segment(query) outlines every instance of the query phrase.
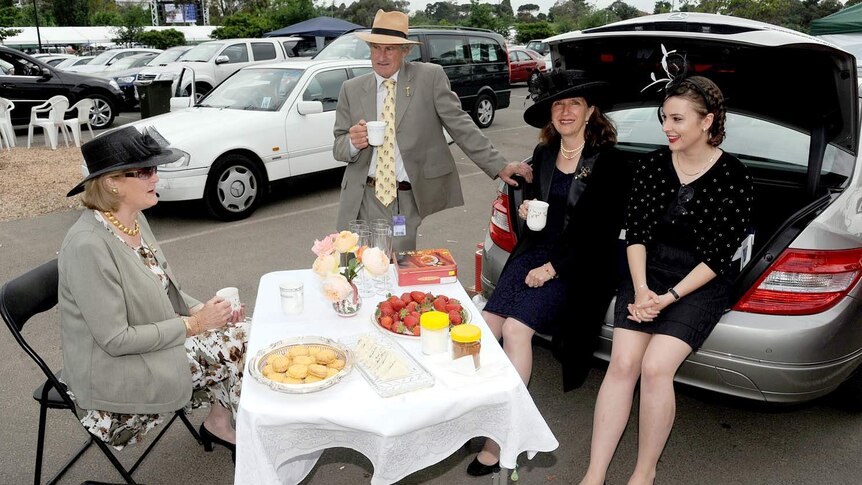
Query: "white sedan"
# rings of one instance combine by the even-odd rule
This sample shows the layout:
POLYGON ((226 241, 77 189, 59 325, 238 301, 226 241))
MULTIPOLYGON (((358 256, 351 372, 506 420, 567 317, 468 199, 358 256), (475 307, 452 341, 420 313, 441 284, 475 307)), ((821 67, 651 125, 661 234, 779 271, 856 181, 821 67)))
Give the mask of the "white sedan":
POLYGON ((161 201, 173 201, 204 199, 206 207, 215 216, 224 220, 234 220, 248 217, 261 202, 270 182, 288 177, 345 166, 332 158, 333 130, 337 100, 343 81, 371 71, 370 60, 343 60, 319 61, 307 60, 249 66, 239 71, 214 89, 195 106, 135 122, 136 127, 153 126, 175 147, 189 153, 189 157, 169 165, 160 166, 157 191, 161 201))

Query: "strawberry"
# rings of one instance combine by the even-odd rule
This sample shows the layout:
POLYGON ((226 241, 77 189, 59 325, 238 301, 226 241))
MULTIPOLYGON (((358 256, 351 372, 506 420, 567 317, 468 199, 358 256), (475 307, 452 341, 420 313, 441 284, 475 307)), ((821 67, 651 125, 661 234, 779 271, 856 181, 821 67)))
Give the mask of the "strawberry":
POLYGON ((414 315, 410 315, 406 317, 405 318, 403 324, 407 329, 411 330, 415 327, 417 327, 419 320, 418 318, 413 316, 414 315))
POLYGON ((418 323, 421 317, 421 313, 418 311, 414 311, 410 313, 410 316, 414 316, 418 323))
POLYGON ((445 302, 449 302, 450 300, 450 298, 448 296, 444 295, 438 295, 437 298, 442 298, 445 302))
POLYGON ((413 327, 412 332, 413 335, 416 336, 420 336, 420 333, 421 327, 417 325, 418 326, 413 327))
POLYGON ((400 310, 396 313, 397 317, 396 319, 399 320, 403 320, 408 314, 409 316, 409 310, 405 308, 401 310, 400 310))
POLYGON ((413 300, 410 293, 408 292, 406 292, 402 294, 400 298, 405 304, 408 304, 413 301, 413 300))
POLYGON ((448 299, 448 303, 456 304, 460 304, 460 301, 454 298, 450 298, 452 299, 448 299))
POLYGON ((400 302, 402 303, 399 297, 392 295, 386 300, 386 301, 394 306, 395 308, 396 302, 400 302))
POLYGON ((414 301, 407 304, 406 309, 410 312, 417 311, 419 307, 419 303, 418 303, 414 301))
POLYGON ((446 304, 445 307, 445 311, 447 312, 454 311, 459 312, 462 310, 462 306, 459 304, 455 303, 451 303, 451 300, 450 303, 446 304))
POLYGON ((449 315, 449 320, 451 324, 458 325, 464 322, 460 313, 456 311, 450 311, 448 315, 449 315))
POLYGON ((380 325, 387 329, 391 329, 394 322, 393 323, 393 318, 389 316, 385 316, 380 319, 380 325))
POLYGON ((433 302, 433 307, 436 311, 447 312, 448 312, 446 301, 442 296, 438 296, 433 302))
POLYGON ((414 291, 410 293, 411 298, 416 302, 421 304, 421 303, 425 301, 426 297, 426 294, 422 292, 418 291, 414 291))
POLYGON ((399 298, 395 298, 392 302, 393 307, 396 311, 397 312, 406 307, 407 304, 404 301, 399 298))
POLYGON ((394 332, 403 334, 408 333, 408 331, 404 324, 401 322, 397 322, 399 323, 393 323, 392 327, 390 330, 394 332))
POLYGON ((380 304, 380 310, 381 314, 386 316, 390 316, 395 313, 395 311, 392 305, 387 301, 380 304))

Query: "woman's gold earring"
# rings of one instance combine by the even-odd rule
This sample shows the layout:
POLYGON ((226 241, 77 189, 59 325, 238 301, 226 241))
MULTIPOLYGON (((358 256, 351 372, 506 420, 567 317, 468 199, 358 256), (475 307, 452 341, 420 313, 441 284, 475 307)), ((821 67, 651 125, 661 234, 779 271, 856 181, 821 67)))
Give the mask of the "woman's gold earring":
POLYGON ((119 192, 117 188, 112 188, 111 191, 113 194, 118 194, 118 192, 119 192))

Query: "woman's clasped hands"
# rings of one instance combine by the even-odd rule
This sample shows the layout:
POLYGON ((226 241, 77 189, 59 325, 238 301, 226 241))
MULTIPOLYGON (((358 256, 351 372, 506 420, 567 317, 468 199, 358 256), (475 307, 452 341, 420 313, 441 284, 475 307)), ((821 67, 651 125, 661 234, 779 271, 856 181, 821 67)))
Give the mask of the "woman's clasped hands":
POLYGON ((628 319, 639 323, 644 322, 650 322, 657 317, 662 310, 674 301, 672 296, 667 295, 659 295, 650 289, 645 287, 635 292, 635 299, 634 303, 628 304, 627 307, 629 314, 628 319))

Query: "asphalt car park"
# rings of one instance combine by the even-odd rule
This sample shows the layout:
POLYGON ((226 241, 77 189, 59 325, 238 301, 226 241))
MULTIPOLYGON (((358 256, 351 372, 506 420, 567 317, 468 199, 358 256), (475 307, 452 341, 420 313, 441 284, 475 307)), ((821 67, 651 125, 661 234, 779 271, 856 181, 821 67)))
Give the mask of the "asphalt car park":
MULTIPOLYGON (((696 484, 744 484, 773 485, 800 484, 854 484, 862 472, 857 456, 862 448, 862 422, 857 414, 849 413, 835 397, 789 408, 764 407, 680 385, 676 427, 660 464, 657 482, 667 485, 696 484)), ((203 216, 197 203, 160 203, 147 215, 161 245, 188 293, 202 298, 229 284, 239 287, 241 297, 253 313, 259 277, 269 271, 308 268, 314 257, 310 250, 313 236, 328 233, 335 219, 341 174, 337 169, 284 183, 271 199, 248 219, 227 224, 203 216)), ((583 388, 564 394, 560 389, 560 369, 541 342, 535 346, 535 370, 529 389, 539 409, 560 442, 558 451, 537 455, 533 461, 520 457, 519 484, 575 484, 587 466, 593 406, 604 371, 598 362, 583 388)), ((0 363, 0 420, 3 424, 3 438, 0 442, 0 483, 31 483, 38 409, 31 395, 41 375, 9 337, 0 337, 0 351, 5 357, 0 363)), ((465 191, 465 206, 430 216, 422 226, 421 247, 449 247, 459 265, 459 280, 466 286, 473 285, 475 244, 483 240, 497 186, 456 148, 452 148, 465 191)), ((141 484, 234 483, 230 454, 221 448, 206 454, 181 426, 173 426, 134 476, 141 484)), ((4 281, 55 256, 64 235, 79 213, 63 212, 50 215, 0 223, 0 274, 4 281)), ((538 131, 522 123, 526 88, 515 87, 510 109, 502 111, 486 134, 507 159, 516 160, 531 155, 538 131)), ((353 450, 327 450, 303 485, 354 484, 369 483, 371 464, 353 450)), ((84 431, 66 411, 49 411, 45 474, 51 475, 85 439, 84 431)), ((474 439, 470 449, 463 448, 444 461, 404 479, 401 483, 438 485, 487 483, 489 478, 473 479, 463 471, 481 445, 474 439)), ((24 330, 55 369, 62 366, 55 309, 29 322, 24 330)), ((101 454, 91 449, 60 483, 77 485, 87 479, 118 483, 120 479, 101 454)), ((623 484, 634 466, 637 444, 637 425, 632 421, 609 472, 608 484, 623 484)), ((133 445, 118 454, 125 465, 133 463, 145 446, 133 445)), ((192 421, 198 425, 207 411, 193 412, 192 421)), ((347 320, 345 324, 364 324, 347 320)))

